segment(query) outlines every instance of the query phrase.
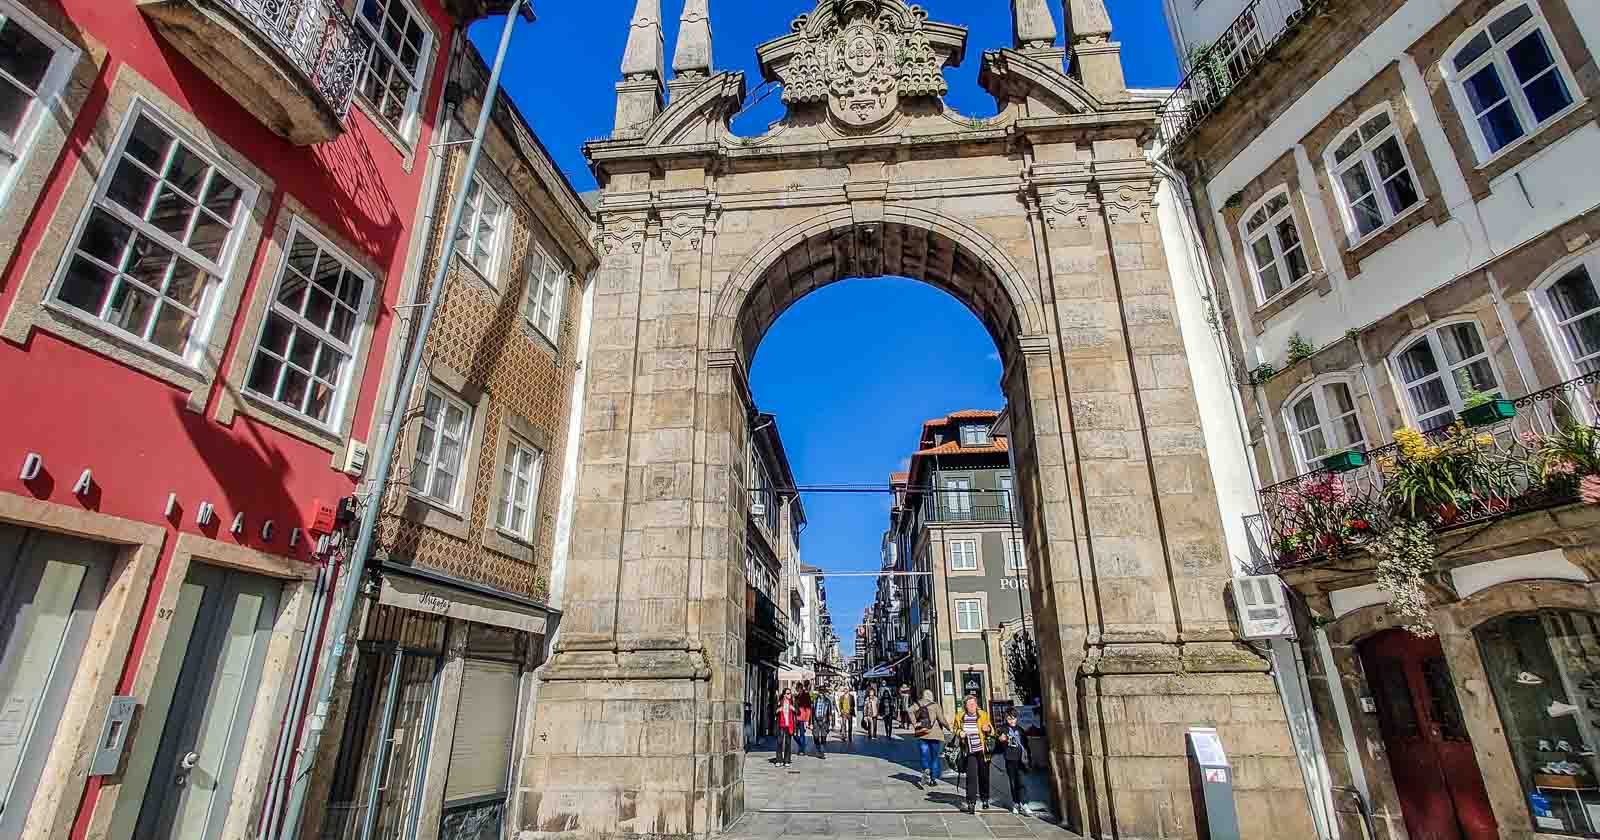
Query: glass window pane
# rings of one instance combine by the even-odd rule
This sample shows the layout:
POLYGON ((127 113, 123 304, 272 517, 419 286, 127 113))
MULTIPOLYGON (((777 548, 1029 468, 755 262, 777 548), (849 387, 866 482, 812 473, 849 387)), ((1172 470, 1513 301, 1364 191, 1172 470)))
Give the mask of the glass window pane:
POLYGON ((1553 66, 1554 60, 1547 46, 1542 32, 1536 29, 1522 39, 1506 49, 1506 55, 1519 82, 1525 83, 1553 66))
POLYGON ((1355 446, 1363 442, 1364 436, 1357 415, 1351 414, 1340 420, 1342 435, 1339 445, 1346 447, 1355 446))
POLYGON ((288 344, 294 330, 288 322, 275 313, 269 314, 264 325, 259 346, 281 357, 286 356, 288 344))
POLYGON ((309 291, 305 314, 306 319, 316 326, 322 328, 327 328, 334 303, 332 297, 321 288, 313 287, 309 291))
POLYGON ((1387 111, 1376 115, 1361 127, 1360 134, 1364 141, 1368 141, 1377 137, 1382 131, 1390 126, 1392 122, 1391 118, 1387 111))
POLYGON ((167 297, 181 304, 192 311, 198 311, 209 284, 210 275, 180 259, 169 280, 165 293, 167 297))
POLYGON ((33 102, 33 96, 7 79, 0 77, 0 133, 15 138, 33 102))
POLYGON ((1483 359, 1464 367, 1462 371, 1473 389, 1493 395, 1498 395, 1499 388, 1490 363, 1487 359, 1483 359))
POLYGON ((1370 194, 1354 205, 1353 210, 1359 235, 1364 236, 1377 230, 1383 226, 1384 218, 1376 196, 1370 194))
POLYGON ((1308 395, 1295 404, 1293 411, 1296 425, 1299 431, 1305 431, 1313 429, 1320 425, 1321 421, 1316 405, 1314 397, 1308 395))
POLYGON ((147 207, 157 180, 133 162, 122 161, 107 188, 107 198, 138 216, 143 216, 147 207))
POLYGON ((161 230, 179 242, 185 241, 190 221, 197 205, 180 195, 169 187, 162 187, 149 216, 149 220, 157 229, 161 230))
POLYGON ((158 172, 162 169, 173 138, 148 118, 141 115, 132 130, 124 150, 126 154, 139 160, 152 170, 158 172))
POLYGON ((1522 137, 1524 133, 1520 119, 1508 100, 1478 118, 1478 124, 1483 131, 1490 154, 1496 152, 1522 137))
POLYGON ((1518 29, 1523 24, 1532 19, 1533 13, 1530 7, 1526 5, 1520 5, 1491 23, 1488 29, 1489 34, 1498 42, 1503 40, 1518 29))
POLYGON ((79 250, 112 266, 122 266, 128 244, 134 237, 132 228, 99 208, 93 210, 78 244, 79 250))
POLYGON ((151 338, 154 343, 177 355, 184 355, 187 348, 187 344, 194 321, 194 315, 170 303, 163 303, 158 310, 151 338))
POLYGON ((1380 180, 1388 180, 1398 174, 1407 170, 1406 162, 1397 137, 1390 136, 1373 150, 1373 156, 1377 166, 1380 180))
POLYGON ((189 246, 202 256, 214 262, 219 261, 229 238, 229 228, 210 213, 202 211, 197 214, 197 219, 188 241, 189 246))
POLYGON ((1583 360, 1600 353, 1600 313, 1596 313, 1564 326, 1570 350, 1575 360, 1583 360))
POLYGON ((180 142, 175 150, 171 163, 164 176, 165 180, 189 196, 195 198, 200 198, 200 191, 209 170, 209 164, 180 142))
POLYGON ((1595 836, 1590 829, 1593 802, 1586 795, 1600 776, 1600 761, 1595 754, 1594 709, 1589 706, 1595 677, 1594 652, 1600 644, 1595 617, 1587 613, 1546 610, 1535 613, 1500 617, 1480 625, 1475 632, 1512 762, 1525 792, 1524 805, 1530 808, 1540 831, 1595 836))
POLYGON ((277 381, 282 363, 267 354, 258 352, 254 360, 247 381, 247 389, 269 396, 275 396, 277 381))
POLYGON ((1410 173, 1406 171, 1385 183, 1385 193, 1393 214, 1398 215, 1416 204, 1420 201, 1420 196, 1416 190, 1410 173))
POLYGON ((1347 160, 1359 150, 1362 144, 1362 140, 1358 133, 1352 132, 1350 136, 1342 143, 1338 146, 1334 153, 1334 157, 1337 162, 1343 162, 1347 160))
POLYGON ((0 69, 9 74, 31 91, 37 91, 54 55, 52 49, 15 21, 6 21, 0 32, 0 69))
POLYGON ((153 310, 155 301, 154 296, 127 283, 121 283, 113 294, 106 320, 114 325, 143 338, 153 310))
POLYGON ((1424 338, 1417 342, 1399 356, 1398 361, 1401 374, 1405 382, 1411 383, 1438 372, 1439 368, 1431 348, 1424 338))
POLYGON ((1579 266, 1557 281, 1548 291, 1549 299, 1557 318, 1562 321, 1567 321, 1579 315, 1600 307, 1600 296, 1586 267, 1579 266))
POLYGON ((105 296, 113 281, 113 274, 81 257, 75 257, 63 278, 56 299, 97 317, 105 301, 105 296))
POLYGON ((1454 65, 1457 71, 1463 71, 1474 62, 1484 55, 1493 46, 1487 32, 1480 32, 1457 53, 1454 60, 1454 65))
POLYGON ((1334 383, 1325 387, 1324 393, 1331 410, 1337 415, 1347 414, 1355 410, 1352 396, 1348 385, 1341 383, 1334 383))
POLYGON ((1557 71, 1552 69, 1531 83, 1525 86, 1524 90, 1535 119, 1542 124, 1571 104, 1572 99, 1562 75, 1557 71))
POLYGON ((1462 361, 1483 354, 1485 349, 1477 329, 1472 323, 1463 323, 1447 326, 1438 333, 1449 365, 1455 367, 1462 361))
POLYGON ((285 372, 279 399, 297 409, 302 408, 310 383, 308 375, 289 367, 285 372))
POLYGON ((1442 379, 1434 379, 1422 385, 1409 389, 1415 411, 1420 416, 1426 415, 1450 405, 1449 396, 1442 379))
POLYGON ((1493 64, 1489 64, 1465 80, 1463 84, 1474 114, 1481 114, 1506 98, 1506 91, 1497 67, 1493 64))
POLYGON ((1297 243, 1294 248, 1284 253, 1284 260, 1289 282, 1293 284, 1306 276, 1311 272, 1303 248, 1297 243))

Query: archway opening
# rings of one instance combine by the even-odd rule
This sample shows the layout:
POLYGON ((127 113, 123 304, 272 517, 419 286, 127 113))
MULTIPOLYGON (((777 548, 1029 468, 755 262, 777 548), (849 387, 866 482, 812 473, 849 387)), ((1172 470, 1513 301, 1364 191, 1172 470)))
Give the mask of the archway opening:
MULTIPOLYGON (((787 510, 780 524, 805 523, 789 570, 780 544, 769 545, 755 516, 746 537, 751 586, 784 588, 796 572, 804 594, 792 605, 790 632, 778 661, 759 662, 762 641, 749 637, 746 699, 758 719, 744 770, 746 810, 773 818, 824 810, 847 814, 953 812, 966 801, 962 768, 941 751, 941 779, 930 782, 917 742, 913 709, 904 707, 900 687, 907 687, 912 705, 927 691, 946 720, 953 720, 968 693, 993 711, 1038 704, 1037 641, 1031 680, 1007 666, 1013 642, 1038 638, 1011 431, 1002 414, 1008 404, 1004 358, 1015 358, 1022 319, 1013 292, 980 249, 926 225, 886 222, 843 224, 776 241, 765 265, 751 265, 733 336, 750 365, 752 498, 787 510), (826 756, 805 785, 794 785, 789 771, 820 759, 807 755, 783 767, 765 693, 801 681, 824 685, 833 700, 834 723, 824 732, 826 756), (870 731, 862 714, 869 693, 881 703, 870 731), (846 726, 839 699, 848 689, 854 709, 846 726), (885 723, 881 692, 887 688, 893 706, 885 723), (771 580, 762 581, 761 563, 771 552, 771 580), (873 667, 891 676, 871 680, 857 676, 873 667), (832 639, 838 638, 839 659, 828 662, 832 639)), ((988 784, 978 790, 993 807, 1047 807, 1048 781, 1027 774, 1015 799, 1005 762, 983 766, 988 784)), ((819 723, 811 723, 805 746, 817 750, 819 723)), ((782 614, 788 591, 771 597, 782 614)))

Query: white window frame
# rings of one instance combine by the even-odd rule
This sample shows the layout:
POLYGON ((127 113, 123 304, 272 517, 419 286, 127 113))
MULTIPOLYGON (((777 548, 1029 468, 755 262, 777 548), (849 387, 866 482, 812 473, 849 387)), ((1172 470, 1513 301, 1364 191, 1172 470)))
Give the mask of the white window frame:
MULTIPOLYGON (((1575 379, 1587 375, 1581 365, 1586 361, 1593 361, 1600 370, 1600 353, 1581 358, 1575 355, 1565 332, 1565 327, 1595 313, 1600 313, 1600 309, 1590 310, 1565 320, 1561 319, 1550 297, 1550 291, 1555 285, 1580 268, 1587 270, 1591 282, 1600 292, 1600 247, 1592 247, 1587 251, 1567 257, 1548 269, 1530 288, 1529 294, 1535 312, 1548 343, 1554 348, 1557 364, 1564 381, 1575 379)), ((1588 401, 1580 401, 1585 411, 1589 410, 1588 401)))
MULTIPOLYGON (((428 86, 431 69, 435 36, 431 19, 408 0, 381 0, 387 5, 397 4, 404 8, 418 24, 423 33, 423 39, 419 49, 419 60, 399 125, 389 126, 381 111, 381 103, 368 101, 361 93, 361 83, 368 71, 368 58, 364 52, 357 69, 355 98, 362 101, 369 108, 374 122, 397 133, 407 144, 415 141, 420 127, 420 106, 422 93, 428 86)), ((357 0, 351 12, 353 24, 376 43, 377 48, 383 51, 396 66, 403 67, 399 59, 384 41, 381 32, 373 32, 371 23, 362 13, 363 0, 357 0)))
MULTIPOLYGON (((465 264, 492 286, 498 287, 495 277, 497 267, 503 248, 509 205, 488 183, 481 173, 475 173, 471 179, 478 189, 477 202, 464 203, 460 229, 456 234, 458 239, 455 252, 465 264), (498 214, 494 221, 494 227, 484 266, 479 266, 476 260, 478 253, 478 232, 482 219, 485 196, 500 204, 498 214), (462 235, 469 230, 471 235, 462 235)), ((470 199, 471 193, 470 187, 463 201, 470 199)))
POLYGON ((1027 567, 1027 559, 1025 543, 1021 537, 1007 537, 1006 541, 1006 570, 1010 572, 1025 571, 1027 567))
POLYGON ((959 427, 959 445, 966 448, 989 446, 993 443, 988 429, 981 424, 966 424, 959 427), (969 434, 972 439, 969 441, 969 434))
POLYGON ((523 317, 530 325, 554 345, 559 341, 566 287, 570 276, 559 263, 545 253, 536 243, 532 249, 532 259, 523 306, 523 317))
POLYGON ((1002 473, 998 477, 1000 504, 1002 510, 1009 513, 1013 508, 1014 476, 1010 473, 1002 473))
POLYGON ((978 633, 983 631, 983 604, 981 599, 964 599, 955 599, 953 612, 956 620, 956 632, 963 633, 978 633), (970 615, 975 616, 976 626, 966 626, 966 618, 970 615), (963 609, 964 605, 973 605, 970 613, 963 609))
MULTIPOLYGON (((1322 430, 1323 440, 1333 447, 1342 437, 1342 432, 1336 435, 1345 419, 1353 417, 1362 435, 1348 446, 1365 451, 1370 445, 1362 419, 1358 393, 1353 379, 1346 376, 1326 376, 1317 378, 1293 392, 1282 405, 1282 417, 1301 473, 1311 472, 1317 468, 1316 461, 1320 453, 1309 451, 1303 437, 1312 430, 1299 428, 1295 408, 1307 398, 1313 399, 1318 418, 1318 429, 1322 430), (1347 389, 1351 399, 1352 411, 1335 414, 1335 407, 1327 397, 1326 388, 1340 384, 1347 389)), ((1335 446, 1336 451, 1346 447, 1335 446)))
POLYGON ((1385 102, 1363 113, 1329 143, 1324 153, 1324 164, 1339 204, 1349 243, 1353 246, 1379 235, 1426 204, 1429 200, 1410 154, 1405 138, 1400 131, 1397 116, 1391 103, 1385 102), (1373 152, 1390 137, 1395 139, 1418 200, 1410 206, 1397 212, 1390 205, 1384 186, 1387 182, 1381 177, 1373 152), (1354 205, 1343 184, 1342 174, 1356 166, 1363 166, 1373 189, 1383 223, 1366 234, 1361 233, 1356 217, 1354 205), (1390 124, 1371 140, 1365 140, 1351 157, 1341 162, 1336 159, 1335 153, 1344 142, 1381 113, 1388 113, 1390 124))
POLYGON ((949 570, 953 572, 962 572, 975 571, 979 570, 977 540, 972 538, 951 539, 950 544, 949 570))
POLYGON ((1387 360, 1391 377, 1404 408, 1405 416, 1420 429, 1427 420, 1449 413, 1458 418, 1465 409, 1464 400, 1457 381, 1457 371, 1465 369, 1480 360, 1486 360, 1496 381, 1496 388, 1486 393, 1506 394, 1505 380, 1495 359, 1495 351, 1479 322, 1471 318, 1458 318, 1430 325, 1426 329, 1412 334, 1399 344, 1387 360), (1465 359, 1453 366, 1448 361, 1439 334, 1447 328, 1463 324, 1471 325, 1476 331, 1485 352, 1465 359), (1405 380, 1400 361, 1402 355, 1417 345, 1421 341, 1427 341, 1439 370, 1435 373, 1413 381, 1405 380), (1449 406, 1420 416, 1411 394, 1412 389, 1442 377, 1449 406))
POLYGON ((973 505, 973 479, 969 474, 958 476, 947 476, 940 479, 942 486, 940 490, 941 502, 940 511, 948 513, 971 514, 973 505))
POLYGON ((523 542, 532 542, 535 530, 545 453, 521 436, 509 434, 500 469, 501 489, 495 504, 494 521, 496 529, 523 542), (524 499, 514 499, 514 483, 518 477, 518 466, 524 454, 528 459, 528 496, 524 499), (522 529, 513 528, 506 518, 512 509, 520 504, 526 510, 522 529))
POLYGON ((45 296, 44 304, 49 310, 130 344, 193 373, 201 373, 220 305, 229 288, 243 232, 261 189, 257 183, 169 118, 154 104, 140 96, 133 97, 89 199, 85 204, 45 296), (128 142, 140 117, 145 117, 234 182, 241 189, 235 220, 227 241, 215 261, 197 255, 183 257, 217 278, 195 310, 196 317, 184 354, 175 354, 148 340, 57 299, 83 235, 96 209, 100 209, 142 234, 148 232, 159 244, 183 256, 194 252, 110 200, 107 196, 128 142))
POLYGON ((1250 267, 1259 306, 1266 306, 1307 282, 1314 275, 1305 236, 1299 231, 1293 197, 1285 184, 1270 191, 1246 210, 1238 225, 1238 233, 1244 246, 1247 263, 1250 267), (1290 278, 1286 252, 1278 233, 1278 226, 1286 219, 1292 224, 1299 238, 1298 246, 1307 271, 1298 277, 1290 278), (1258 263, 1254 248, 1255 242, 1266 237, 1272 248, 1275 266, 1278 270, 1281 286, 1278 292, 1268 295, 1262 277, 1265 268, 1258 263), (1249 228, 1250 218, 1277 197, 1285 197, 1288 201, 1283 209, 1270 215, 1258 230, 1252 232, 1249 228))
MULTIPOLYGON (((417 422, 434 426, 433 449, 428 458, 429 474, 427 478, 428 490, 421 489, 416 475, 411 476, 408 485, 410 495, 428 504, 438 506, 454 512, 460 511, 464 487, 467 483, 466 471, 469 464, 475 420, 475 407, 465 401, 437 382, 429 381, 422 390, 420 403, 417 408, 417 422), (463 435, 460 445, 460 454, 456 468, 456 481, 450 499, 444 500, 432 494, 431 488, 438 464, 437 460, 440 438, 438 426, 432 419, 426 416, 426 398, 431 394, 440 398, 442 408, 454 406, 463 412, 463 435)), ((422 430, 419 426, 417 443, 420 447, 422 430)), ((418 453, 413 452, 412 464, 416 461, 418 453)))
POLYGON ((251 345, 245 367, 241 393, 266 407, 289 414, 296 419, 335 433, 342 429, 349 398, 354 388, 352 372, 360 368, 361 354, 376 281, 370 273, 298 214, 293 214, 288 234, 284 241, 284 253, 270 288, 255 340, 251 345), (355 326, 347 346, 321 328, 309 324, 297 313, 284 309, 280 314, 296 326, 312 331, 319 341, 345 353, 346 361, 335 393, 331 399, 327 420, 319 420, 283 403, 278 398, 249 389, 248 383, 271 313, 279 311, 278 293, 288 269, 293 244, 298 236, 316 244, 323 254, 334 257, 347 271, 361 278, 363 289, 355 315, 355 326))
POLYGON ((1587 99, 1579 85, 1537 0, 1507 0, 1483 16, 1479 23, 1460 35, 1445 52, 1440 62, 1442 74, 1477 158, 1479 168, 1492 164, 1586 103, 1587 99), (1540 123, 1535 119, 1522 82, 1512 69, 1506 51, 1507 46, 1516 44, 1536 29, 1541 33, 1554 62, 1554 72, 1558 72, 1572 102, 1540 123), (1492 153, 1464 83, 1492 62, 1495 66, 1523 130, 1523 135, 1492 153), (1500 41, 1492 43, 1488 51, 1463 70, 1456 70, 1454 57, 1476 37, 1504 15, 1521 5, 1529 6, 1534 15, 1500 41))
POLYGON ((39 129, 49 119, 60 120, 63 109, 61 97, 83 52, 30 10, 9 0, 0 0, 0 24, 21 26, 51 49, 53 53, 50 63, 34 93, 33 99, 12 137, 0 134, 0 209, 6 206, 18 175, 26 163, 39 129))

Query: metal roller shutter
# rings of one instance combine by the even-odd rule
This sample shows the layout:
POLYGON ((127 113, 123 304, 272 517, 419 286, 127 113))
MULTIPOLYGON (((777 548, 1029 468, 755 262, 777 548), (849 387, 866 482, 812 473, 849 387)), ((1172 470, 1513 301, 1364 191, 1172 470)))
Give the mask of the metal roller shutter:
POLYGON ((445 793, 445 803, 503 795, 507 792, 519 694, 520 673, 517 666, 506 663, 467 660, 465 664, 445 793))

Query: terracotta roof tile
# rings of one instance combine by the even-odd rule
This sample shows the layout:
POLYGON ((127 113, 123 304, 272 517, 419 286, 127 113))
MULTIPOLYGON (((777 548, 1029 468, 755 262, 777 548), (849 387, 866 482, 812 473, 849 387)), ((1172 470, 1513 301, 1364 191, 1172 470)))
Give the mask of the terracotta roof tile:
POLYGON ((890 479, 891 483, 904 483, 910 480, 910 472, 895 472, 891 474, 890 479))
POLYGON ((923 425, 924 429, 931 426, 945 425, 955 421, 966 419, 996 419, 1000 416, 998 411, 988 410, 969 410, 956 411, 940 418, 935 418, 925 421, 923 425))
POLYGON ((935 447, 918 451, 915 455, 919 456, 928 455, 983 454, 989 453, 1007 452, 1009 448, 1007 438, 994 438, 989 445, 981 446, 962 446, 959 441, 950 441, 935 447))

